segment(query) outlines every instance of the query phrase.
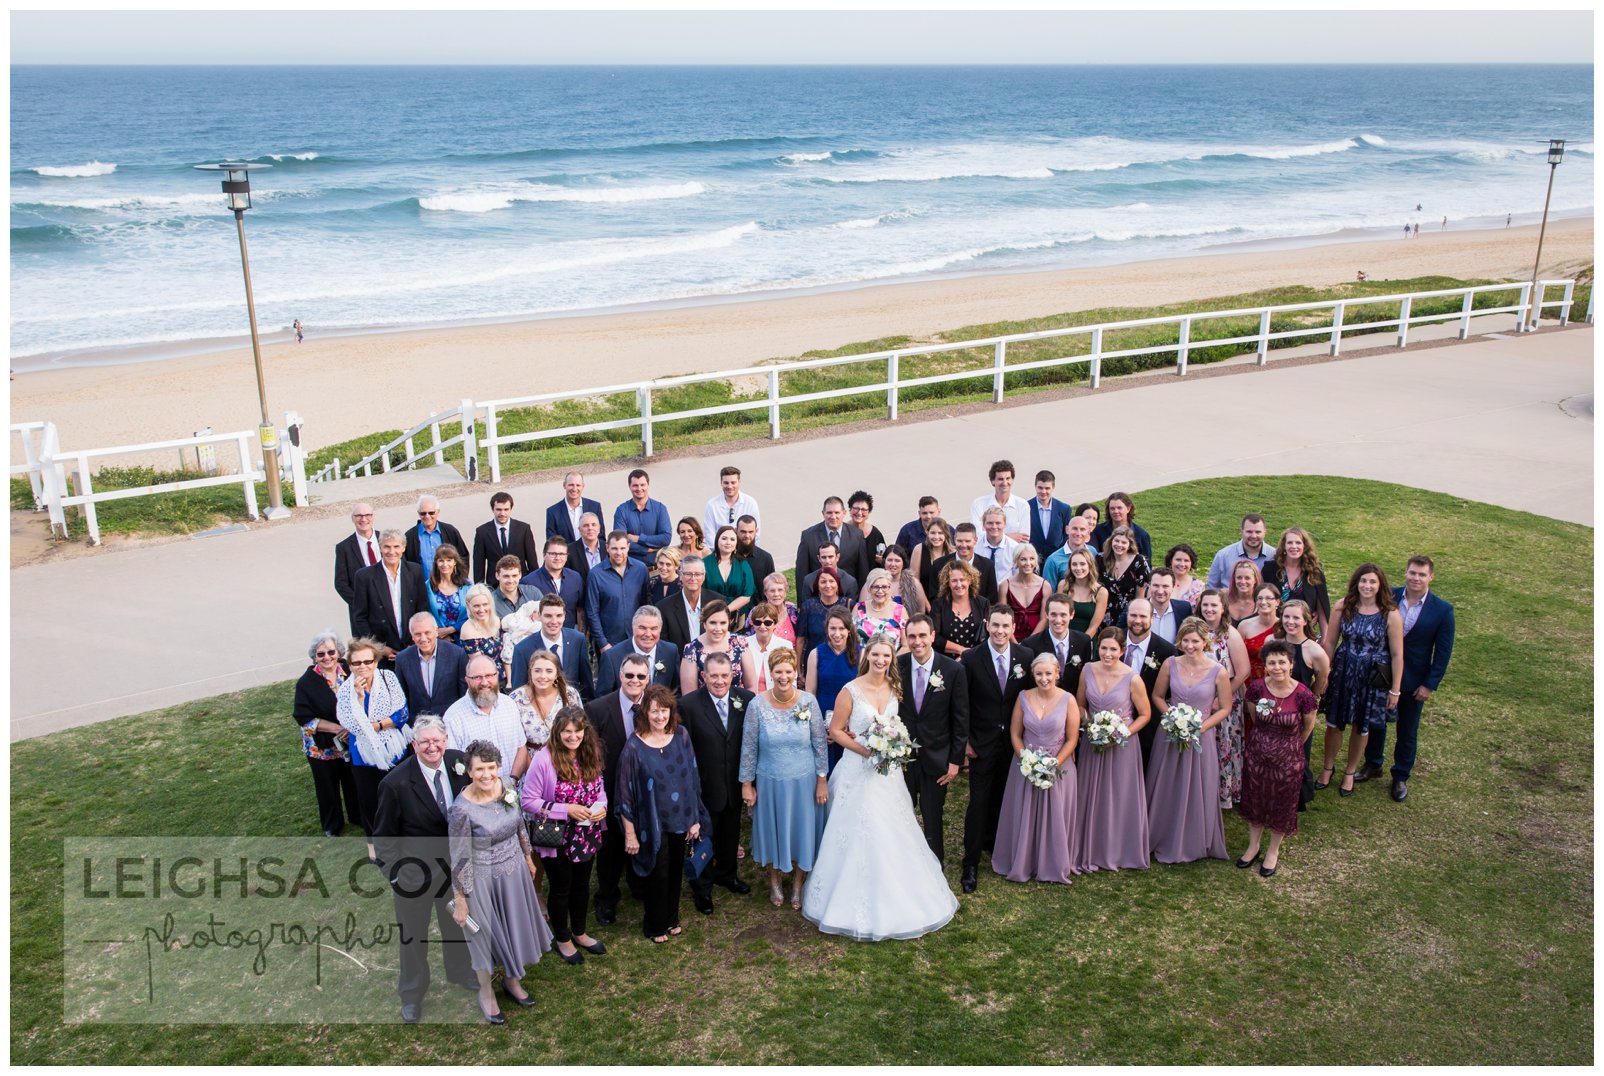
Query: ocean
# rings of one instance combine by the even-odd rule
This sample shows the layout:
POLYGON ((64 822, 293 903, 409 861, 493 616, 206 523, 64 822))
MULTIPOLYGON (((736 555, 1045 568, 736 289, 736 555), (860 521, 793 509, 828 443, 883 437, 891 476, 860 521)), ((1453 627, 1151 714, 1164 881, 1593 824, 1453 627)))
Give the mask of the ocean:
POLYGON ((1593 72, 1591 65, 1341 66, 856 67, 13 67, 11 73, 11 358, 16 371, 107 360, 120 348, 160 357, 187 342, 246 334, 236 234, 216 177, 190 166, 229 159, 258 162, 247 228, 259 322, 265 333, 283 333, 298 317, 312 334, 528 317, 942 276, 1098 265, 1191 253, 1225 244, 1422 230, 1535 222, 1543 204, 1547 138, 1570 140, 1552 195, 1556 213, 1591 211, 1593 72))

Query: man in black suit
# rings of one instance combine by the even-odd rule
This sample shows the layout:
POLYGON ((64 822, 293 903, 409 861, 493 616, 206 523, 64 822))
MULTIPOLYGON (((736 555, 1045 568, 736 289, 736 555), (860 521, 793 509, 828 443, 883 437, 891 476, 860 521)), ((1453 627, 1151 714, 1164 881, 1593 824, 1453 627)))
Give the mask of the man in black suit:
POLYGON ((604 566, 607 562, 606 546, 602 538, 600 513, 587 512, 582 516, 580 523, 580 539, 568 544, 569 554, 566 566, 580 574, 582 582, 586 582, 591 568, 604 566))
POLYGON ((560 537, 572 545, 580 540, 579 525, 584 513, 592 513, 597 517, 599 534, 602 509, 600 502, 583 496, 585 485, 584 476, 572 471, 563 478, 564 498, 547 509, 545 519, 545 538, 560 537))
POLYGON ((405 531, 405 559, 420 566, 427 578, 432 570, 434 552, 441 544, 449 544, 456 548, 464 565, 470 564, 469 550, 460 533, 454 526, 439 519, 439 504, 437 499, 431 495, 425 494, 419 498, 417 506, 418 524, 405 531), (428 555, 424 557, 425 548, 428 555))
POLYGON ((935 623, 926 613, 908 619, 904 638, 911 651, 897 658, 902 687, 899 715, 919 747, 915 760, 903 771, 909 791, 921 813, 926 840, 939 862, 944 862, 942 814, 949 783, 958 775, 968 741, 968 688, 965 670, 953 658, 934 652, 935 623))
MULTIPOLYGON (((1150 700, 1160 670, 1165 660, 1179 653, 1175 647, 1151 631, 1152 615, 1150 603, 1144 597, 1129 601, 1125 614, 1126 634, 1125 662, 1136 670, 1144 683, 1150 700)), ((1138 734, 1144 763, 1149 756, 1159 725, 1156 714, 1138 734)))
POLYGON ((557 594, 563 601, 567 610, 567 622, 577 630, 582 630, 586 576, 569 566, 571 550, 561 537, 554 537, 546 540, 542 564, 520 578, 520 588, 527 587, 541 594, 557 594))
POLYGON ((627 644, 614 645, 599 659, 595 690, 600 694, 617 691, 620 685, 620 668, 627 655, 638 654, 648 660, 651 673, 650 682, 667 686, 678 692, 680 651, 675 644, 662 639, 663 615, 655 606, 640 606, 631 619, 631 637, 627 644))
POLYGON ((1082 672, 1092 662, 1092 642, 1089 636, 1069 627, 1073 614, 1073 601, 1067 594, 1053 594, 1048 597, 1045 617, 1046 625, 1041 631, 1027 638, 1022 644, 1033 656, 1052 651, 1058 658, 1061 668, 1058 686, 1072 694, 1076 693, 1082 672))
POLYGON ((691 738, 701 782, 701 795, 712 821, 713 862, 690 884, 696 908, 705 915, 713 911, 711 891, 715 882, 736 894, 748 894, 751 888, 737 878, 737 858, 743 805, 738 774, 746 708, 754 694, 748 690, 732 688, 733 670, 728 654, 718 652, 707 655, 703 671, 704 687, 684 697, 680 703, 682 719, 691 738))
MULTIPOLYGON (((826 541, 819 546, 815 556, 820 568, 829 567, 835 569, 839 577, 841 595, 851 602, 859 599, 859 578, 842 568, 839 562, 839 551, 837 547, 826 541)), ((813 588, 819 572, 817 568, 802 578, 798 588, 799 602, 814 594, 813 588)))
POLYGON ((956 559, 974 568, 980 576, 979 594, 991 604, 997 604, 999 595, 995 567, 989 558, 975 556, 977 533, 973 524, 966 522, 957 525, 954 534, 954 544, 956 552, 936 561, 934 567, 938 581, 950 562, 956 559))
POLYGON ((426 717, 414 722, 413 754, 396 764, 379 784, 373 841, 382 868, 391 885, 400 939, 399 990, 403 1023, 418 1024, 430 979, 428 955, 429 917, 432 908, 438 928, 445 971, 450 982, 476 993, 479 988, 463 935, 447 906, 452 896, 447 835, 449 810, 469 783, 463 753, 446 749, 447 735, 439 718, 426 717))
POLYGON ((632 895, 639 901, 644 893, 643 881, 630 868, 624 849, 623 823, 617 812, 618 799, 616 786, 619 758, 635 727, 634 717, 650 678, 650 667, 645 656, 631 653, 622 660, 619 690, 601 696, 584 706, 587 717, 600 736, 605 748, 604 788, 609 806, 607 825, 597 860, 598 887, 594 901, 598 922, 606 926, 615 922, 617 905, 620 899, 620 878, 626 878, 632 895))
POLYGON ((818 548, 827 542, 836 546, 840 552, 839 569, 851 574, 857 579, 864 579, 873 563, 861 533, 846 523, 846 509, 841 497, 831 496, 824 501, 821 522, 802 531, 796 558, 796 577, 800 579, 819 569, 818 548))
POLYGON ((395 671, 405 693, 408 712, 413 718, 425 714, 441 716, 466 693, 467 654, 458 644, 438 639, 438 630, 433 614, 419 611, 409 619, 409 630, 413 645, 399 652, 395 660, 395 671))
POLYGON ((380 563, 360 570, 355 577, 354 587, 356 600, 353 613, 353 631, 356 636, 373 638, 384 647, 383 666, 392 668, 395 654, 407 644, 403 632, 415 613, 430 610, 429 597, 424 573, 418 565, 403 559, 406 539, 401 532, 391 530, 380 533, 380 563))
POLYGON ((353 634, 357 634, 355 627, 355 576, 361 569, 378 563, 377 535, 374 530, 374 510, 370 504, 362 501, 353 507, 351 515, 354 531, 335 546, 334 587, 348 608, 348 614, 353 634))
POLYGON ((662 614, 661 636, 681 650, 702 633, 701 618, 702 605, 711 600, 725 601, 724 596, 718 592, 705 589, 706 567, 702 561, 692 558, 682 564, 679 575, 680 589, 656 604, 655 608, 662 614))
POLYGON ((503 491, 495 493, 491 500, 493 519, 476 528, 472 554, 473 579, 493 587, 495 567, 503 556, 512 555, 519 557, 523 575, 531 572, 539 561, 532 529, 527 523, 511 517, 514 502, 510 493, 503 491))
POLYGON ((581 633, 565 626, 566 608, 561 598, 553 593, 541 597, 538 609, 541 629, 518 643, 511 658, 510 687, 513 691, 527 682, 529 663, 536 651, 545 650, 554 652, 566 682, 580 693, 582 700, 587 702, 595 697, 595 687, 589 661, 588 643, 581 633))
POLYGON ((737 546, 734 554, 736 559, 748 561, 760 596, 764 580, 776 571, 774 559, 770 553, 757 545, 758 527, 756 518, 750 515, 741 515, 736 523, 737 546))
POLYGON ((990 851, 994 845, 1006 781, 1014 759, 1010 729, 1013 709, 1021 691, 1033 684, 1028 668, 1035 655, 1012 640, 1014 613, 1005 603, 991 608, 987 620, 988 643, 968 649, 958 660, 967 678, 969 727, 968 755, 970 797, 964 823, 964 855, 960 885, 965 893, 975 892, 981 851, 990 851))

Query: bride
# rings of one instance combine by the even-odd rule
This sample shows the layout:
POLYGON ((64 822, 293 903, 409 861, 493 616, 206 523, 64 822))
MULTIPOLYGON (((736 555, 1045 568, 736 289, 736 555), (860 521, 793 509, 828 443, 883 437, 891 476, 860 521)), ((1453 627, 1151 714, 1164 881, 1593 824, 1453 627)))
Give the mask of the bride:
POLYGON ((959 906, 916 820, 904 779, 895 767, 887 776, 878 773, 869 760, 871 752, 859 741, 877 717, 895 718, 898 713, 900 690, 895 659, 896 644, 883 634, 870 641, 860 659, 859 674, 837 696, 828 736, 846 752, 829 778, 829 816, 803 902, 802 914, 825 932, 860 940, 911 939, 939 929, 951 920, 959 906))

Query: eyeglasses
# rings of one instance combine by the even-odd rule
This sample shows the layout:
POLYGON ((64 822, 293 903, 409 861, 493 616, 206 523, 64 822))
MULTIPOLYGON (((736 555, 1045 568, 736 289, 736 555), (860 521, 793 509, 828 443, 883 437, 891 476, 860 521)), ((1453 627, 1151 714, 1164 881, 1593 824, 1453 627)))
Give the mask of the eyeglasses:
POLYGON ((338 656, 338 650, 319 650, 314 653, 317 658, 334 657, 338 656))
POLYGON ((420 518, 434 517, 438 515, 438 512, 434 511, 419 511, 418 514, 420 518))
POLYGON ((368 659, 362 660, 356 659, 352 659, 347 663, 353 667, 360 667, 376 665, 377 663, 376 659, 368 659))
POLYGON ((351 518, 356 519, 370 519, 374 518, 374 513, 353 513, 351 518))
POLYGON ((644 680, 648 679, 648 675, 636 673, 637 674, 621 673, 621 679, 626 680, 644 680))
POLYGON ((753 618, 751 622, 754 626, 773 626, 776 622, 773 618, 753 618))

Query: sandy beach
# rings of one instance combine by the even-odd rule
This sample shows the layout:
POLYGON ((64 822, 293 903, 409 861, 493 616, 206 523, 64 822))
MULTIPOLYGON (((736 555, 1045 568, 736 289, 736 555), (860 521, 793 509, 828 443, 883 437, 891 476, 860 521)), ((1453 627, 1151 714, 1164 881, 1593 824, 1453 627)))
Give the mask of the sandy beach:
MULTIPOLYGON (((1323 286, 1351 280, 1361 268, 1375 281, 1440 274, 1460 278, 1521 278, 1531 273, 1536 227, 1471 231, 1423 231, 1417 240, 1390 239, 1278 249, 1241 250, 1095 268, 941 279, 710 305, 319 339, 312 324, 304 344, 274 343, 263 347, 274 419, 293 408, 304 418, 306 442, 313 448, 377 430, 412 426, 432 411, 454 407, 462 397, 489 399, 734 367, 891 335, 922 336, 971 324, 1117 305, 1152 305, 1296 284, 1323 286)), ((12 421, 54 420, 68 449, 171 440, 207 426, 220 431, 253 428, 259 417, 249 345, 206 354, 138 363, 17 374, 12 384, 12 421)), ((1550 222, 1543 253, 1544 276, 1568 276, 1593 260, 1593 220, 1586 218, 1550 222)))

